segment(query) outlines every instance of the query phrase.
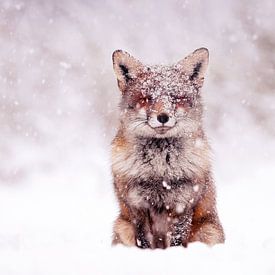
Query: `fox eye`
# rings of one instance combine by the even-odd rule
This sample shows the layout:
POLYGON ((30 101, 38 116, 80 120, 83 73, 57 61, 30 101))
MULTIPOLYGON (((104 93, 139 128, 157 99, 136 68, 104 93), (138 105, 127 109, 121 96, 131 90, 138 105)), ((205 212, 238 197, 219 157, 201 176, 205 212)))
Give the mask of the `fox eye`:
POLYGON ((147 96, 140 98, 140 104, 142 104, 143 105, 152 101, 152 97, 150 96, 147 96))
POLYGON ((178 106, 187 107, 192 107, 192 102, 188 97, 182 96, 176 96, 178 97, 173 97, 172 100, 172 102, 178 106))

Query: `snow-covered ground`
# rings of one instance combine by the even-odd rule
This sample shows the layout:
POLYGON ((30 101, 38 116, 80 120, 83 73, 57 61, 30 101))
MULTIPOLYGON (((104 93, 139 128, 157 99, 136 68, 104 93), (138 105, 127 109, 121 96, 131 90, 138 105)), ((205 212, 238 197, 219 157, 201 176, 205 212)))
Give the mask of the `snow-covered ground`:
POLYGON ((271 14, 275 7, 272 1, 193 1, 161 1, 148 3, 144 1, 15 1, 5 0, 0 2, 0 130, 0 275, 17 274, 178 274, 275 274, 275 224, 274 219, 275 200, 275 118, 274 48, 275 42, 274 31, 275 17, 271 14), (113 190, 110 169, 110 142, 115 132, 118 115, 117 106, 119 94, 112 68, 111 57, 112 51, 118 48, 124 49, 146 62, 175 62, 202 45, 210 49, 210 66, 203 91, 207 108, 205 119, 207 131, 213 148, 213 163, 218 195, 218 209, 226 234, 226 243, 211 248, 199 243, 192 244, 186 249, 180 247, 150 251, 119 246, 111 247, 112 224, 118 212, 113 190))

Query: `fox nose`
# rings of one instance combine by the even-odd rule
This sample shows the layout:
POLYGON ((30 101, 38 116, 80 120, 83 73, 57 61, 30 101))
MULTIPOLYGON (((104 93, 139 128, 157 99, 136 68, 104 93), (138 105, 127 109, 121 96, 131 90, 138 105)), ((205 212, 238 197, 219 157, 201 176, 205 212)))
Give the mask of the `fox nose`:
POLYGON ((167 121, 168 123, 169 117, 166 113, 162 113, 158 115, 157 118, 157 119, 160 123, 165 124, 167 121))

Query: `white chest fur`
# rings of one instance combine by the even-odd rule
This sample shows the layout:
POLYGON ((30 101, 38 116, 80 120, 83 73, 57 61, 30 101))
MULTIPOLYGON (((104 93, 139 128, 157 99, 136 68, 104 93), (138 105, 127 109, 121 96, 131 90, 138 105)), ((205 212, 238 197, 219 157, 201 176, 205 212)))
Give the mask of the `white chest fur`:
POLYGON ((198 178, 203 172, 208 164, 207 155, 203 154, 207 151, 202 148, 208 148, 206 143, 205 147, 197 148, 190 143, 186 143, 181 139, 176 139, 164 139, 138 140, 135 145, 126 150, 120 151, 118 150, 113 157, 113 169, 115 173, 126 176, 132 184, 127 195, 127 199, 130 204, 136 206, 137 208, 142 207, 148 208, 152 206, 170 208, 176 208, 179 212, 184 210, 187 205, 191 205, 195 202, 201 191, 195 183, 190 180, 198 178), (189 179, 189 182, 184 180, 189 179))
POLYGON ((140 139, 126 150, 117 150, 113 156, 113 169, 115 173, 121 174, 130 177, 138 178, 142 180, 146 180, 153 177, 161 177, 165 180, 172 179, 178 179, 183 177, 192 178, 199 176, 208 167, 208 148, 207 143, 202 143, 200 148, 194 146, 193 142, 186 142, 182 139, 171 138, 169 139, 140 139))

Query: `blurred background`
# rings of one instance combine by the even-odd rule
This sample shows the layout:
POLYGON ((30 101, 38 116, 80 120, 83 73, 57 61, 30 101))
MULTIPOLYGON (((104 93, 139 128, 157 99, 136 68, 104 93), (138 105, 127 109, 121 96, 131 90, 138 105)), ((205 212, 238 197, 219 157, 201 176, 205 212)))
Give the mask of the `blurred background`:
MULTIPOLYGON (((244 222, 242 214, 251 211, 251 217, 242 226, 257 226, 256 216, 273 207, 275 171, 275 77, 275 2, 271 0, 213 1, 194 0, 150 1, 119 0, 115 1, 62 0, 56 1, 14 0, 1 0, 0 5, 0 222, 0 253, 10 249, 20 251, 32 248, 58 247, 62 250, 70 245, 75 248, 81 243, 85 247, 94 241, 90 233, 97 234, 97 247, 109 247, 112 222, 117 212, 117 208, 113 193, 109 159, 110 143, 115 133, 119 115, 117 106, 120 96, 112 67, 111 55, 116 48, 125 50, 146 64, 170 64, 178 61, 199 47, 207 47, 210 52, 210 62, 203 91, 205 106, 205 124, 213 149, 213 163, 219 197, 219 206, 229 232, 235 232, 236 242, 246 236, 236 224, 244 222), (237 219, 235 214, 244 204, 248 205, 237 219), (259 195, 263 199, 262 207, 255 206, 255 201, 259 202, 259 195), (254 214, 251 205, 259 210, 254 214), (230 205, 233 198, 236 202, 235 206, 230 205)), ((261 233, 269 235, 267 253, 274 252, 275 239, 268 233, 261 233)), ((6 256, 5 272, 11 275, 14 270, 9 265, 10 258, 6 256)), ((266 227, 275 232, 274 223, 266 227)), ((247 235, 247 244, 253 236, 247 235)))
MULTIPOLYGON (((207 109, 205 115, 210 137, 226 140, 235 152, 244 150, 243 145, 239 144, 240 139, 246 138, 248 143, 256 141, 260 138, 273 138, 275 134, 275 90, 274 72, 275 68, 274 1, 120 1, 9 1, 2 0, 0 8, 1 55, 0 72, 1 91, 0 104, 0 118, 1 128, 0 145, 1 155, 0 176, 1 184, 19 183, 30 173, 54 169, 64 161, 73 161, 75 152, 72 148, 86 150, 94 141, 94 135, 109 142, 114 133, 118 117, 117 104, 120 96, 112 69, 111 54, 116 49, 124 49, 145 63, 171 63, 176 62, 197 48, 204 46, 210 50, 210 64, 203 93, 207 109), (26 154, 18 154, 19 150, 25 150, 26 154)), ((266 145, 263 139, 259 144, 263 149, 266 145)), ((256 157, 254 149, 250 154, 256 157)))

